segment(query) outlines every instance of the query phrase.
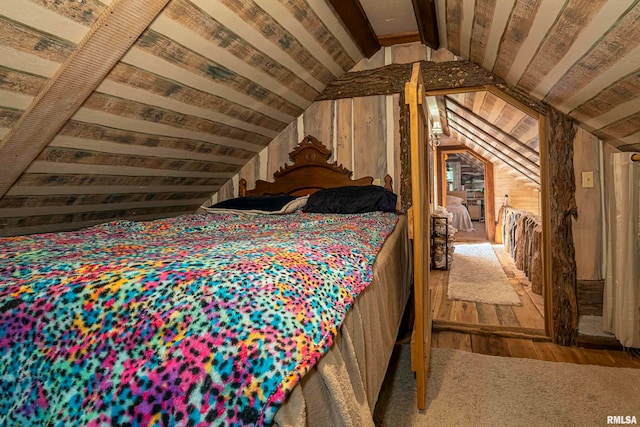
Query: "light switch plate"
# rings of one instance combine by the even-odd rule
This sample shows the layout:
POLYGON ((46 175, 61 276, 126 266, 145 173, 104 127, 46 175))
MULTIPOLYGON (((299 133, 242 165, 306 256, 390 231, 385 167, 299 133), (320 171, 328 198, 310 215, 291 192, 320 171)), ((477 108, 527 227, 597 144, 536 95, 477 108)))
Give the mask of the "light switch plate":
POLYGON ((593 173, 592 171, 585 171, 587 172, 582 172, 582 187, 585 188, 593 188, 594 186, 593 173))

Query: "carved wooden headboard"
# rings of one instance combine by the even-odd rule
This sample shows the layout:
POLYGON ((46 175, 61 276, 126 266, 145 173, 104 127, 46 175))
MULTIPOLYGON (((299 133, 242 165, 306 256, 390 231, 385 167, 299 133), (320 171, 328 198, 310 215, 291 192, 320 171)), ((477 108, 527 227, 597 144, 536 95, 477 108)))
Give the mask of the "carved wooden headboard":
MULTIPOLYGON (((329 164, 328 160, 332 152, 311 135, 305 137, 289 155, 293 165, 285 165, 273 174, 274 182, 260 180, 256 181, 254 190, 247 190, 247 183, 244 178, 239 181, 239 196, 281 195, 283 194, 300 196, 314 193, 320 189, 344 186, 355 186, 372 185, 373 177, 365 177, 355 180, 350 179, 353 172, 334 162, 329 164)), ((392 191, 391 178, 388 174, 385 178, 385 188, 392 191)))

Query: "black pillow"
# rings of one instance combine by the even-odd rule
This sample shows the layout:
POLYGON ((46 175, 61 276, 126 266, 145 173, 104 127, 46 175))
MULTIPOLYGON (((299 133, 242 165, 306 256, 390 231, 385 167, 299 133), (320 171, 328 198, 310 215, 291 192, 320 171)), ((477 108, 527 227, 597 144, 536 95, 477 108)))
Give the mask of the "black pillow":
POLYGON ((332 213, 347 214, 371 212, 375 211, 396 212, 397 195, 377 185, 370 185, 368 186, 348 186, 324 189, 310 195, 306 205, 303 209, 304 212, 315 213, 332 213))
POLYGON ((225 200, 209 207, 211 208, 245 210, 276 211, 281 210, 286 204, 297 198, 297 196, 283 195, 276 196, 249 196, 225 200))

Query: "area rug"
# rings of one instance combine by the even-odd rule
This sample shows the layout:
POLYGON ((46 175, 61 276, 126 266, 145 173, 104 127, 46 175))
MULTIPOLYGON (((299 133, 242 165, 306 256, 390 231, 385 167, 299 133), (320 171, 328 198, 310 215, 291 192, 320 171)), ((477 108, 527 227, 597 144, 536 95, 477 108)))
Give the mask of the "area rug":
POLYGON ((490 243, 480 243, 478 244, 459 244, 455 246, 454 258, 451 266, 448 285, 448 298, 452 299, 502 305, 522 305, 520 298, 511 285, 490 243))
POLYGON ((375 417, 377 426, 600 426, 608 424, 608 415, 619 420, 640 421, 640 369, 604 367, 482 355, 450 349, 431 349, 431 367, 427 390, 426 411, 417 411, 415 380, 410 368, 410 345, 397 346, 376 406, 375 417))

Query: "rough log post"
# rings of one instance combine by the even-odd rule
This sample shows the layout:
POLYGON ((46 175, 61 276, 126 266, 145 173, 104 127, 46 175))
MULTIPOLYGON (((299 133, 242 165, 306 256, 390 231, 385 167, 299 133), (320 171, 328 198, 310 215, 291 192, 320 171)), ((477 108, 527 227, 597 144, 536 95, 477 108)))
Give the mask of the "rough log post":
POLYGON ((573 142, 576 132, 571 119, 553 108, 548 108, 547 117, 548 157, 550 194, 550 260, 553 326, 552 337, 555 343, 566 345, 575 345, 577 333, 577 324, 578 320, 576 290, 577 286, 575 252, 572 233, 572 218, 577 218, 577 208, 575 200, 575 183, 573 163, 573 142))
POLYGON ((406 211, 411 205, 412 196, 411 175, 410 149, 409 118, 409 109, 405 101, 405 97, 404 92, 401 92, 399 98, 400 107, 399 120, 400 145, 401 169, 401 181, 399 187, 401 198, 401 210, 406 211))

